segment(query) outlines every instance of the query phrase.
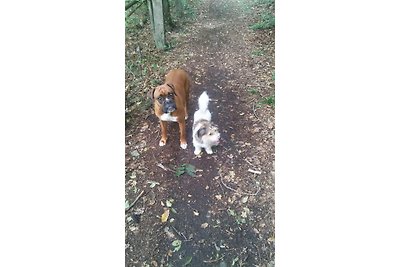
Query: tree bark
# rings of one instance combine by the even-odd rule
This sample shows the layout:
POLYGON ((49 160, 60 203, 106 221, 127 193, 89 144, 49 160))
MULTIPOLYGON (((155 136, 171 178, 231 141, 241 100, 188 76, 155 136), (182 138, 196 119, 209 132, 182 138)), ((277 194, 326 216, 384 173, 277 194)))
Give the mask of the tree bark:
POLYGON ((148 8, 149 17, 150 25, 153 36, 154 36, 154 16, 153 11, 152 0, 147 0, 148 8))
POLYGON ((162 0, 163 4, 164 21, 165 27, 165 28, 169 30, 173 28, 174 25, 173 24, 171 16, 170 9, 169 0, 162 0))
POLYGON ((165 39, 164 17, 163 14, 163 0, 152 0, 153 13, 154 21, 154 36, 156 47, 159 49, 165 49, 166 44, 165 39))

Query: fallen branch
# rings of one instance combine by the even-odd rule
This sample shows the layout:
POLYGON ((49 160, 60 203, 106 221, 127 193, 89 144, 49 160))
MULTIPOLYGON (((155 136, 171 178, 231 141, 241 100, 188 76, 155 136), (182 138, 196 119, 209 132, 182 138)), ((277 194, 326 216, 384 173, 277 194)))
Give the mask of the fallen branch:
POLYGON ((171 226, 173 229, 177 234, 185 239, 185 241, 189 241, 188 240, 185 235, 181 232, 179 232, 172 224, 171 226))
POLYGON ((161 168, 165 171, 169 171, 174 172, 173 170, 169 168, 164 166, 162 163, 159 163, 155 165, 161 168))
POLYGON ((225 255, 222 255, 222 256, 216 259, 212 260, 213 259, 209 260, 205 260, 202 262, 207 263, 213 263, 217 262, 225 257, 225 255))
POLYGON ((130 17, 137 9, 141 7, 144 2, 142 2, 137 6, 136 7, 136 8, 131 11, 127 16, 128 17, 130 17))
POLYGON ((136 198, 130 205, 126 210, 126 212, 130 210, 143 195, 144 195, 145 191, 143 189, 136 198))
POLYGON ((241 195, 247 195, 254 196, 258 194, 261 188, 259 185, 258 188, 256 192, 254 193, 245 192, 241 190, 241 191, 234 189, 230 187, 223 182, 222 176, 220 176, 221 183, 228 189, 237 193, 241 195))
POLYGON ((253 103, 253 114, 257 120, 261 122, 261 124, 265 127, 267 127, 267 123, 262 120, 257 116, 255 107, 256 103, 253 103))
POLYGON ((256 167, 256 166, 246 159, 244 160, 250 165, 254 167, 256 167))
POLYGON ((138 1, 140 0, 135 0, 137 1, 132 1, 132 2, 126 5, 125 6, 125 12, 127 10, 134 5, 140 2, 138 1))

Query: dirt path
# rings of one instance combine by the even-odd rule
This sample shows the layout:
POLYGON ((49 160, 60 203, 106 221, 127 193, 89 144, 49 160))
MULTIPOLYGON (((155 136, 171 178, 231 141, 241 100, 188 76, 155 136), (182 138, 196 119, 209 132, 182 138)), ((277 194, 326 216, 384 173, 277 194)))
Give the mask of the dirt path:
POLYGON ((273 95, 272 73, 274 68, 273 33, 270 38, 265 31, 261 37, 248 28, 251 18, 242 1, 238 0, 215 1, 205 0, 200 8, 200 13, 195 23, 183 33, 178 33, 176 37, 179 45, 166 55, 166 61, 170 62, 172 67, 184 67, 190 74, 193 81, 187 126, 189 145, 187 150, 179 149, 178 128, 176 124, 169 124, 169 141, 165 147, 158 147, 159 127, 157 118, 152 114, 127 130, 126 197, 131 204, 142 191, 146 192, 127 213, 126 230, 126 266, 182 266, 186 263, 191 266, 274 266, 274 110, 268 107, 255 108, 260 96, 248 92, 256 89, 265 94, 273 95), (206 89, 212 100, 209 107, 215 123, 219 126, 222 137, 222 144, 216 148, 213 156, 203 153, 201 157, 195 157, 191 143, 191 128, 198 97, 206 89), (193 164, 196 168, 196 177, 185 174, 177 177, 173 171, 163 169, 160 165, 173 170, 183 164, 193 164), (166 208, 170 210, 169 221, 162 223, 160 218, 166 208), (254 51, 263 51, 263 57, 254 57, 254 51))

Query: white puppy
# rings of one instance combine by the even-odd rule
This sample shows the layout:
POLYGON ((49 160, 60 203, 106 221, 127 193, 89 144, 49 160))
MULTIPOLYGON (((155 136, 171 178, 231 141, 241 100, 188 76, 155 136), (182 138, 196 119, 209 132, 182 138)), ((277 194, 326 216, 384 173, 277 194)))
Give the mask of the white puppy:
POLYGON ((200 96, 198 101, 199 103, 199 109, 194 113, 193 132, 193 145, 195 148, 194 154, 198 156, 201 152, 202 148, 206 148, 205 149, 208 154, 213 154, 211 147, 219 144, 220 134, 217 127, 211 123, 211 114, 209 110, 208 111, 209 98, 205 90, 200 96))

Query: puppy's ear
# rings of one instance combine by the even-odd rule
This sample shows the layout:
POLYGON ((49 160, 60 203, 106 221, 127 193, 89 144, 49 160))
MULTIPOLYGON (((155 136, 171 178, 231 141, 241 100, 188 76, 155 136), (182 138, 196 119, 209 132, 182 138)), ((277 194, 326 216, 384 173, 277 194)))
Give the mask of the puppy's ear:
POLYGON ((207 129, 204 127, 202 128, 200 128, 197 133, 198 137, 200 138, 207 133, 207 129))
POLYGON ((149 90, 147 94, 147 96, 153 100, 154 100, 154 93, 156 89, 157 88, 152 88, 154 89, 149 90))

